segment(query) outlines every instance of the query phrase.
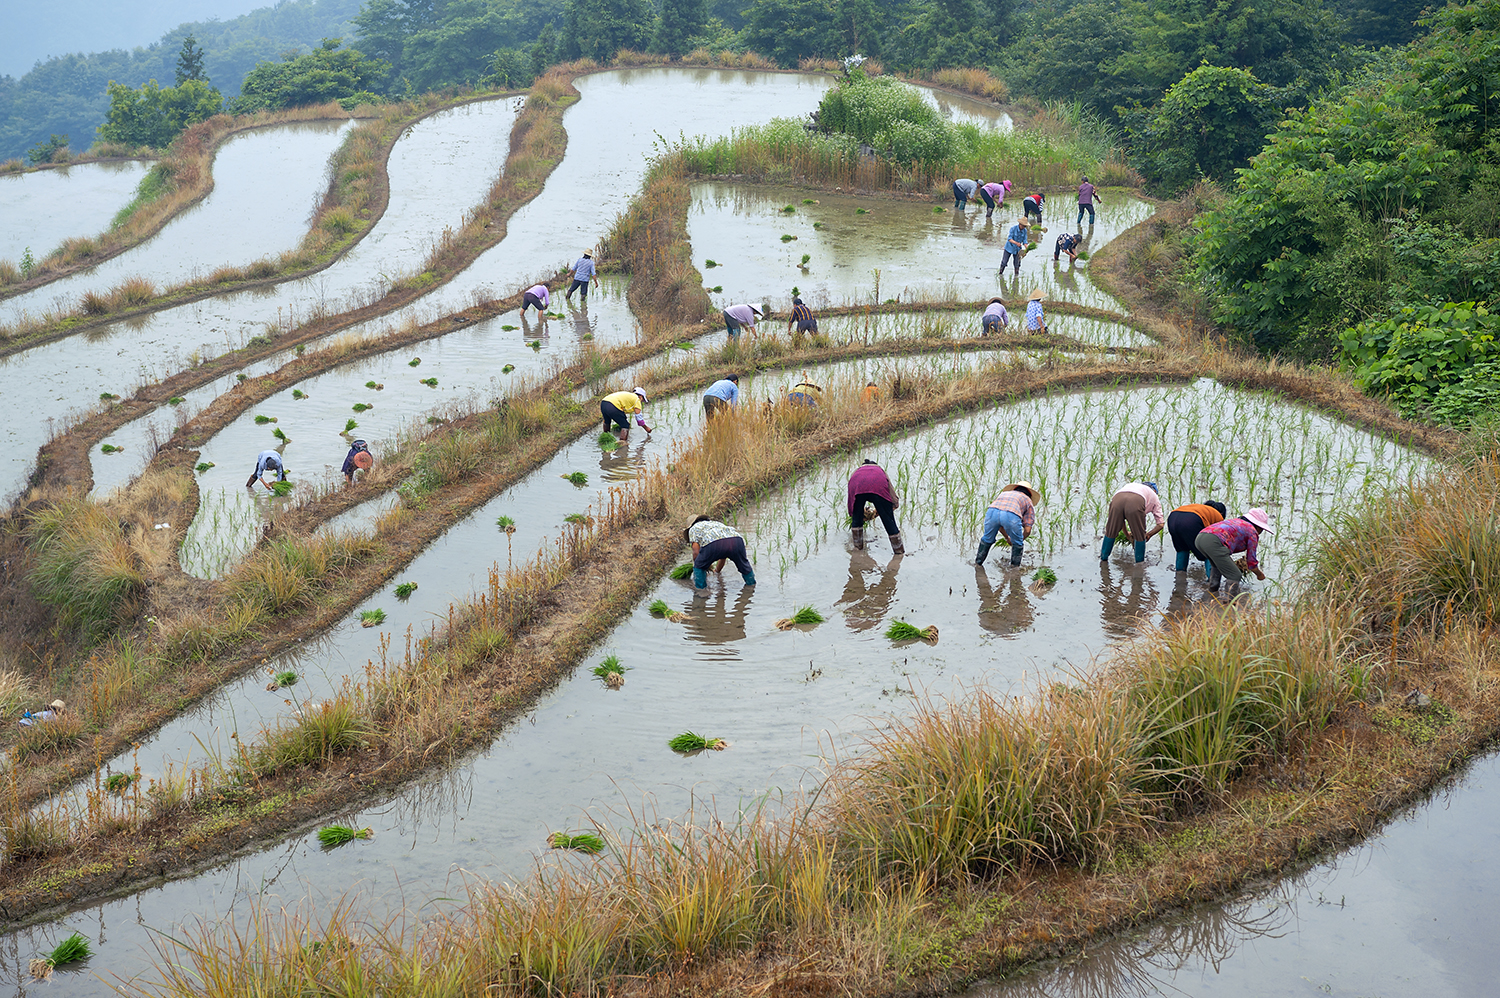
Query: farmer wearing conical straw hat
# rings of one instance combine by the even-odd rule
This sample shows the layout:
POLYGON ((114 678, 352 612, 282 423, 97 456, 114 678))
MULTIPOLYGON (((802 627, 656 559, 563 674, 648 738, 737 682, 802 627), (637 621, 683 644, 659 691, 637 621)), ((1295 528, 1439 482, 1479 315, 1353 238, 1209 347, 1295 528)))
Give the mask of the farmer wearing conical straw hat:
POLYGON ((1195 539, 1195 550, 1208 561, 1209 590, 1218 593, 1222 579, 1228 581, 1227 596, 1231 599, 1238 594, 1242 573, 1233 559, 1234 553, 1245 552, 1247 568, 1264 582, 1265 576, 1258 563, 1258 541, 1260 533, 1270 530, 1270 522, 1265 509, 1256 507, 1239 517, 1225 520, 1204 528, 1195 539))
POLYGON ((1025 327, 1028 333, 1039 335, 1044 335, 1048 332, 1042 304, 1045 294, 1039 289, 1034 289, 1029 296, 1026 310, 1025 327))
POLYGON ((975 565, 982 565, 999 534, 1003 533, 1011 545, 1010 565, 1019 566, 1022 558, 1024 541, 1032 533, 1035 520, 1035 501, 1038 495, 1037 490, 1029 482, 1019 481, 1006 486, 986 510, 983 533, 975 558, 975 565))

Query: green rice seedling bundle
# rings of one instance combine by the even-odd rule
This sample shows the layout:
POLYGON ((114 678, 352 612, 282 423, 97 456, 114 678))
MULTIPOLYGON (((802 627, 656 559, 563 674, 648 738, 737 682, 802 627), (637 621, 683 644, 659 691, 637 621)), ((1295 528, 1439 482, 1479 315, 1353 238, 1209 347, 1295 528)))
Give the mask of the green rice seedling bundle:
POLYGON ((502 367, 502 373, 508 374, 515 370, 515 366, 512 364, 507 364, 502 367))
POLYGON ((435 376, 430 378, 422 379, 418 381, 423 385, 434 388, 438 386, 438 380, 435 376))
POLYGON ((648 611, 651 615, 662 618, 672 622, 678 622, 686 618, 686 614, 672 609, 664 600, 656 599, 648 607, 648 611))
POLYGON ((294 486, 291 481, 279 481, 270 484, 269 488, 272 494, 278 497, 284 497, 290 495, 293 490, 294 486))
POLYGON ((787 213, 789 214, 795 212, 796 210, 795 206, 788 204, 780 209, 783 213, 787 213))
POLYGON ((715 286, 711 289, 713 293, 723 293, 723 286, 715 286))
POLYGON ((814 625, 824 623, 826 618, 812 606, 803 606, 795 611, 790 617, 781 619, 776 622, 777 629, 788 630, 798 625, 814 625))
POLYGON ((353 411, 358 414, 374 408, 374 405, 362 403, 357 403, 352 406, 353 411))
POLYGON ((516 524, 512 517, 505 515, 497 517, 496 524, 501 530, 508 534, 513 534, 516 530, 516 524))
POLYGON ((596 834, 590 833, 573 834, 565 832, 552 832, 547 838, 547 842, 550 848, 557 849, 565 849, 583 852, 590 855, 597 854, 603 851, 605 847, 604 840, 596 834))
POLYGON ((317 836, 321 844, 326 848, 332 848, 346 844, 357 839, 362 840, 369 840, 373 834, 372 828, 355 829, 347 826, 337 825, 330 825, 322 828, 318 831, 317 836))
POLYGON ((566 318, 566 314, 560 313, 549 312, 544 314, 549 318, 557 319, 561 319, 566 318))
POLYGON ((363 627, 373 627, 378 626, 384 622, 386 618, 385 612, 381 609, 377 608, 372 610, 360 611, 360 619, 363 627))
POLYGON ((591 671, 593 675, 611 689, 617 689, 623 686, 625 680, 624 673, 630 670, 621 664, 617 656, 610 655, 591 671))
POLYGON ((691 576, 694 566, 690 563, 683 563, 674 567, 670 573, 670 577, 675 580, 684 580, 691 576))
POLYGON ((260 414, 254 415, 254 421, 256 425, 265 425, 271 423, 278 422, 277 417, 268 417, 260 414))
POLYGON ((611 452, 617 449, 620 445, 619 439, 612 433, 608 432, 601 432, 598 439, 598 444, 601 449, 606 452, 611 452))
POLYGON ((135 780, 134 775, 121 772, 112 774, 105 780, 105 788, 111 792, 119 794, 124 792, 135 780))
POLYGON ((415 357, 408 362, 408 366, 413 367, 419 366, 422 362, 420 357, 415 357))
POLYGON ((820 203, 815 199, 805 198, 801 201, 804 205, 808 205, 820 203))
POLYGON ((347 434, 350 433, 358 427, 358 423, 352 418, 348 418, 343 432, 347 434))
POLYGON ((885 636, 892 641, 898 641, 921 640, 930 644, 935 643, 938 639, 938 629, 934 626, 919 628, 905 621, 897 620, 891 623, 885 632, 885 636))
POLYGON ((941 214, 945 213, 945 209, 939 206, 935 206, 933 209, 934 214, 941 214))
POLYGON ((705 738, 691 731, 687 731, 676 736, 669 740, 669 747, 675 752, 686 753, 704 750, 722 751, 730 744, 722 738, 705 738))
POLYGON ((371 389, 375 389, 381 387, 374 381, 372 380, 365 383, 365 387, 371 389))
POLYGON ((1032 577, 1033 581, 1043 586, 1054 586, 1057 582, 1057 576, 1054 570, 1049 567, 1044 566, 1037 569, 1032 577))
POLYGON ((107 454, 119 453, 123 451, 122 447, 117 446, 105 443, 101 445, 101 452, 107 454))
POLYGON ((711 269, 720 265, 717 262, 711 259, 705 259, 705 269, 711 269))
POLYGON ((266 688, 269 691, 275 691, 295 685, 300 678, 295 671, 285 670, 274 672, 271 679, 266 688))
POLYGON ((179 396, 175 396, 168 399, 168 404, 175 406, 180 405, 186 401, 185 397, 179 396))
POLYGON ((804 253, 801 258, 800 265, 805 269, 810 261, 810 254, 804 253))
POLYGON ((195 467, 195 471, 201 474, 216 466, 214 462, 199 462, 195 467))
POLYGON ((865 209, 859 208, 855 210, 857 215, 864 215, 870 213, 865 209))
POLYGON ((565 522, 578 525, 583 525, 589 523, 591 518, 582 513, 572 513, 564 517, 565 522))
POLYGON ((290 443, 290 439, 281 428, 278 427, 273 430, 273 437, 278 440, 284 443, 290 443))
POLYGON ((527 346, 535 351, 539 351, 541 347, 541 343, 540 339, 531 341, 527 341, 525 346, 527 346))
POLYGON ((789 234, 782 234, 780 238, 783 243, 787 243, 795 240, 798 238, 796 236, 789 234))
POLYGON ((75 932, 62 941, 48 956, 30 960, 29 971, 37 980, 50 980, 53 968, 88 959, 93 954, 88 940, 80 934, 75 932))
POLYGON ((515 331, 518 327, 514 325, 502 325, 501 328, 504 331, 515 331))
POLYGON ((411 582, 404 582, 396 586, 394 591, 397 598, 401 600, 405 600, 409 598, 414 591, 418 588, 418 584, 411 582))
POLYGON ((580 487, 585 487, 588 483, 588 477, 586 473, 580 471, 576 471, 566 475, 560 476, 575 486, 580 487))

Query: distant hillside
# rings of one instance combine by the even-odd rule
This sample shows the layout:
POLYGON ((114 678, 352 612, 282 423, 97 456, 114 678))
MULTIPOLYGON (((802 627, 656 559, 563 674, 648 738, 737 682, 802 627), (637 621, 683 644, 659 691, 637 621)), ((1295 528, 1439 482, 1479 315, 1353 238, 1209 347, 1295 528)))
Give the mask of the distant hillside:
POLYGON ((0 159, 20 156, 53 133, 68 134, 73 151, 82 151, 94 141, 96 127, 104 120, 110 105, 104 89, 111 80, 136 87, 153 78, 163 85, 173 84, 177 54, 186 35, 193 34, 205 53, 206 70, 213 84, 228 97, 236 94, 245 76, 262 60, 277 60, 288 51, 307 51, 325 37, 353 38, 354 30, 349 20, 360 10, 360 0, 284 0, 276 6, 263 8, 230 20, 195 22, 180 25, 149 46, 49 59, 21 77, 0 76, 0 159))
POLYGON ((268 0, 130 0, 129 4, 114 0, 63 0, 48 6, 45 17, 24 17, 20 29, 0 32, 0 75, 22 76, 39 62, 60 55, 146 45, 156 41, 166 28, 186 22, 232 18, 267 5, 268 0))

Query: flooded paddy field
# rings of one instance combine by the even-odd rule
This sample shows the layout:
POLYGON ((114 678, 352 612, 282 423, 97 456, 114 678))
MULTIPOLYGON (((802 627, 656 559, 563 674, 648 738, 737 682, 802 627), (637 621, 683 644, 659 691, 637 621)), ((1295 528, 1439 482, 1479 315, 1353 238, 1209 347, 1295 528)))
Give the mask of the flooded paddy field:
POLYGON ((86 292, 106 292, 128 278, 143 277, 159 290, 195 278, 205 277, 221 265, 243 265, 297 247, 328 185, 330 159, 354 124, 353 120, 299 122, 244 132, 227 138, 214 157, 212 167, 214 186, 205 199, 172 218, 156 235, 101 264, 60 279, 0 304, 0 323, 9 324, 50 311, 72 312, 86 292))
POLYGON ((28 247, 38 261, 68 238, 93 236, 107 229, 115 215, 130 202, 139 182, 149 167, 149 163, 129 161, 108 163, 86 163, 33 172, 0 176, 0 258, 17 264, 28 247))
MULTIPOLYGON (((374 914, 459 891, 455 877, 522 877, 542 852, 547 831, 598 821, 629 824, 626 807, 674 817, 695 808, 727 814, 767 793, 794 794, 817 786, 829 757, 854 751, 882 717, 905 714, 916 696, 951 694, 974 682, 1017 691, 1055 671, 1083 669, 1113 643, 1147 630, 1173 603, 1209 602, 1199 574, 1178 580, 1155 545, 1144 566, 1097 561, 1097 520, 1125 466, 1172 481, 1172 489, 1209 489, 1235 507, 1252 497, 1274 507, 1280 541, 1264 556, 1273 580, 1290 575, 1288 554, 1333 501, 1355 501, 1364 488, 1414 468, 1417 459, 1385 442, 1286 404, 1201 383, 1195 386, 1086 392, 1021 402, 942 422, 836 460, 764 497, 736 517, 752 549, 760 585, 747 589, 731 568, 701 593, 665 577, 584 663, 615 653, 630 670, 623 690, 607 691, 583 668, 543 699, 525 721, 444 777, 427 781, 348 819, 376 830, 346 864, 331 862, 311 834, 132 898, 90 908, 74 922, 108 921, 108 944, 124 973, 144 942, 143 924, 162 926, 184 911, 243 918, 249 900, 324 908, 353 888, 374 914), (982 509, 1001 480, 1027 476, 1042 487, 1040 529, 1022 567, 970 564, 982 509), (864 455, 883 463, 896 481, 907 554, 893 557, 878 525, 866 551, 852 549, 845 520, 843 481, 864 455), (1243 419, 1259 419, 1309 441, 1298 460, 1328 469, 1317 492, 1298 489, 1262 454, 1226 461, 1176 457, 1219 446, 1243 419), (729 751, 676 757, 664 742, 684 728, 730 740, 729 751), (895 617, 941 630, 938 644, 892 644, 881 632, 895 617), (810 604, 830 619, 817 627, 780 631, 774 621, 810 604), (1030 573, 1042 563, 1056 567, 1060 583, 1042 594, 1028 587, 1030 573), (689 615, 675 624, 647 611, 656 598, 689 615), (1182 433, 1179 452, 1158 446, 1167 420, 1182 433), (1059 475, 1059 459, 1082 470, 1059 475), (1103 431, 1080 440, 1084 425, 1103 431)), ((601 484, 631 477, 694 431, 702 416, 692 393, 652 405, 656 434, 633 433, 622 453, 602 453, 592 432, 452 530, 391 581, 420 583, 405 606, 388 589, 366 603, 389 614, 381 629, 361 629, 356 616, 266 668, 296 670, 304 679, 288 690, 265 692, 259 675, 166 729, 136 755, 144 771, 202 754, 217 738, 328 692, 383 652, 399 655, 406 641, 510 559, 496 517, 515 518, 514 551, 533 550, 599 499, 560 477, 581 470, 601 484)), ((829 392, 855 392, 873 368, 808 371, 829 392)), ((764 384, 746 383, 748 398, 766 393, 764 384)), ((778 387, 787 374, 763 376, 778 387)))
POLYGON ((723 287, 711 296, 718 307, 740 302, 769 303, 779 313, 789 311, 793 286, 812 307, 933 299, 983 300, 992 296, 1023 297, 1040 287, 1049 298, 1120 311, 1121 306, 1089 281, 1087 261, 1052 263, 1053 241, 1060 232, 1083 232, 1082 249, 1091 254, 1152 213, 1149 204, 1124 192, 1109 190, 1095 225, 1077 229, 1065 203, 1044 216, 1049 232, 1041 234, 1038 249, 1025 255, 1017 278, 1011 266, 998 273, 1008 231, 1020 215, 1020 189, 987 221, 982 203, 960 212, 947 203, 849 194, 810 193, 800 188, 709 181, 695 184, 687 223, 694 261, 709 287, 723 287))

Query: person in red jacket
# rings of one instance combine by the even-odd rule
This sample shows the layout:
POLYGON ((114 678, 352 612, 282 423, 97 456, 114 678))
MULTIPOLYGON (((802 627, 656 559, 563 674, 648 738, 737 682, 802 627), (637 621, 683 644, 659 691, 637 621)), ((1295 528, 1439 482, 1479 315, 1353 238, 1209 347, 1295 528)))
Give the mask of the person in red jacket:
POLYGON ((872 460, 866 460, 851 476, 848 483, 848 510, 852 518, 852 538, 855 549, 863 549, 865 545, 864 530, 866 504, 874 507, 888 534, 894 554, 904 554, 904 545, 893 511, 901 504, 884 470, 872 460))

